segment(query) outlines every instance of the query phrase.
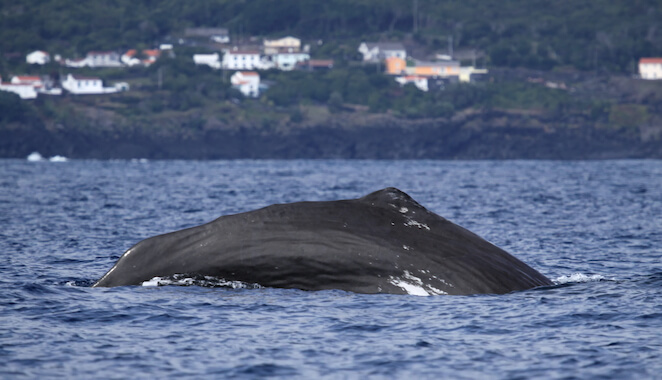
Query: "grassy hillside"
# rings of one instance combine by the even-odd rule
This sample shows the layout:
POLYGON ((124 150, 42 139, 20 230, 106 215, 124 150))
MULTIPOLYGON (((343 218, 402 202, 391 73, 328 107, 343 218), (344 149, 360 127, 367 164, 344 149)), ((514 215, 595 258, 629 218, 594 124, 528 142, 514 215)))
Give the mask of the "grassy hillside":
POLYGON ((447 51, 451 38, 453 49, 476 49, 484 54, 483 62, 493 67, 523 67, 539 69, 568 68, 627 73, 635 71, 635 63, 641 56, 662 56, 662 0, 561 0, 552 2, 539 0, 474 0, 452 1, 409 0, 330 0, 322 2, 303 0, 217 0, 195 1, 173 0, 91 0, 82 2, 73 0, 0 0, 0 50, 5 53, 25 53, 32 49, 43 49, 71 56, 84 54, 90 50, 151 46, 167 37, 180 35, 185 28, 194 26, 227 27, 234 38, 294 34, 309 41, 326 40, 357 42, 363 39, 402 39, 408 35, 423 48, 432 51, 447 51))

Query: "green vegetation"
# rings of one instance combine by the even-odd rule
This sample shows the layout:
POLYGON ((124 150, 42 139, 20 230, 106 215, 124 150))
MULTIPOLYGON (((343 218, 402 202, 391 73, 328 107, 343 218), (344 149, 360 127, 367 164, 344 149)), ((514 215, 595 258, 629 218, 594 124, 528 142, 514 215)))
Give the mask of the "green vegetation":
POLYGON ((383 73, 381 65, 360 65, 357 47, 361 41, 402 41, 417 54, 446 53, 450 44, 455 51, 476 51, 477 65, 508 71, 534 69, 562 75, 585 72, 618 75, 633 73, 639 56, 662 56, 662 2, 658 0, 607 1, 591 0, 544 2, 540 0, 487 1, 377 0, 332 0, 321 2, 302 0, 220 0, 198 1, 166 0, 92 0, 81 3, 71 0, 0 0, 0 73, 6 80, 10 74, 25 73, 59 76, 71 72, 102 77, 107 84, 119 81, 130 83, 130 92, 102 96, 49 98, 30 103, 19 102, 14 95, 0 93, 1 123, 25 123, 36 115, 53 123, 74 124, 81 121, 77 106, 98 108, 143 126, 183 118, 191 128, 204 128, 208 119, 221 124, 249 125, 272 128, 279 123, 320 123, 336 114, 385 113, 407 119, 450 117, 467 110, 500 110, 521 111, 557 117, 575 114, 606 125, 623 126, 642 123, 662 113, 659 85, 608 84, 616 89, 635 88, 630 95, 601 94, 597 86, 579 93, 546 87, 543 82, 529 83, 524 77, 495 79, 471 84, 445 84, 443 90, 424 93, 411 85, 402 87, 383 73), (227 27, 234 41, 250 42, 249 37, 279 37, 293 34, 311 45, 312 58, 332 58, 335 62, 333 70, 316 72, 284 72, 273 70, 260 73, 262 80, 272 84, 258 101, 246 100, 228 84, 231 73, 194 65, 190 56, 196 52, 219 49, 199 40, 197 46, 175 45, 175 56, 164 56, 148 68, 138 67, 115 69, 65 69, 54 63, 42 67, 25 63, 25 53, 39 48, 64 57, 79 57, 91 50, 147 49, 162 42, 177 41, 187 27, 227 27))
POLYGON ((293 34, 309 42, 324 41, 337 41, 350 49, 326 46, 323 53, 346 59, 356 55, 356 47, 360 39, 409 40, 428 51, 447 52, 449 38, 455 50, 477 49, 482 57, 478 61, 493 67, 523 67, 548 70, 569 68, 628 73, 635 71, 635 62, 642 56, 662 56, 662 3, 658 0, 600 0, 550 1, 534 0, 491 1, 475 0, 453 1, 411 0, 330 0, 322 2, 303 0, 254 0, 248 1, 226 0, 189 1, 175 0, 92 0, 83 2, 71 0, 0 0, 0 50, 5 53, 25 53, 34 49, 43 49, 68 56, 83 56, 87 51, 150 47, 166 38, 180 36, 187 26, 227 27, 235 40, 256 36, 278 36, 293 34))
POLYGON ((29 107, 25 102, 21 100, 19 96, 13 93, 2 91, 0 91, 0 123, 24 122, 28 119, 29 107))

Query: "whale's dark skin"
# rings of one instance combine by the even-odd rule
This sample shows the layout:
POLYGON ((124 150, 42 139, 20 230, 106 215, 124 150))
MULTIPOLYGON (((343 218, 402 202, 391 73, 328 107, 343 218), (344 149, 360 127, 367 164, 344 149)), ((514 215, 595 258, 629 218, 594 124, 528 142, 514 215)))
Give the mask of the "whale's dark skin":
POLYGON ((304 202, 274 205, 254 211, 221 217, 207 224, 146 239, 129 249, 94 287, 137 285, 152 278, 181 274, 208 276, 271 287, 311 290, 337 289, 361 293, 412 294, 443 294, 462 295, 486 293, 500 294, 553 284, 549 279, 511 255, 471 232, 427 210, 406 194, 394 188, 386 188, 358 199, 320 202, 304 202))

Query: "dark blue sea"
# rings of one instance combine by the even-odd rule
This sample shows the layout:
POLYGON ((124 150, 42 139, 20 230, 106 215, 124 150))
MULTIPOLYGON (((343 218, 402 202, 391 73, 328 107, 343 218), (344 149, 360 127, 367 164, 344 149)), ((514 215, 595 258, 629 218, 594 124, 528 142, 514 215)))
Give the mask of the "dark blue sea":
POLYGON ((8 379, 33 378, 213 378, 362 379, 366 378, 429 379, 662 379, 662 161, 352 161, 338 160, 250 161, 104 161, 30 162, 26 160, 0 160, 0 377, 8 379), (502 295, 451 296, 369 295, 338 291, 306 291, 248 287, 185 286, 188 282, 112 288, 90 288, 130 246, 147 237, 208 222, 222 215, 248 211, 275 203, 356 198, 390 185, 403 190, 428 209, 484 237, 554 280, 556 286, 502 295))

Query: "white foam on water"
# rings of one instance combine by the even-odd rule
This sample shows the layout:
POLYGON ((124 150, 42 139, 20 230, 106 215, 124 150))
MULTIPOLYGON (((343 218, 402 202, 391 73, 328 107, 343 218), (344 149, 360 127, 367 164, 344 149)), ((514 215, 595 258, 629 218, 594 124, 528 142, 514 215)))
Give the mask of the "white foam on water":
POLYGON ((595 282, 605 280, 605 277, 601 275, 588 275, 581 273, 573 273, 575 274, 559 276, 552 281, 557 285, 569 283, 576 283, 595 282))
POLYGON ((32 152, 31 154, 27 156, 27 160, 31 162, 35 162, 44 161, 44 157, 38 152, 32 152))
POLYGON ((49 161, 52 162, 67 162, 68 160, 66 157, 58 155, 57 155, 49 158, 49 161))

